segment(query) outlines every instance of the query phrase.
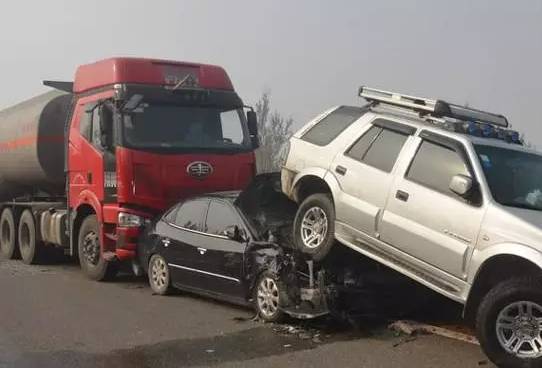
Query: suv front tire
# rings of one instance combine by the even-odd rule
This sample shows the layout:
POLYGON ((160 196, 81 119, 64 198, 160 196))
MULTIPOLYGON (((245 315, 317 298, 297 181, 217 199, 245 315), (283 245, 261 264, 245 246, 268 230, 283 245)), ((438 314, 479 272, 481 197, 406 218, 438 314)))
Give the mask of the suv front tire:
POLYGON ((303 201, 298 209, 294 222, 294 236, 296 247, 302 252, 310 256, 313 260, 318 261, 323 260, 330 251, 334 243, 334 237, 335 211, 333 202, 330 194, 317 193, 309 196, 303 201))
POLYGON ((542 367, 542 283, 541 278, 529 277, 511 279, 502 282, 489 291, 480 304, 477 315, 476 327, 481 346, 492 362, 501 367, 542 367))

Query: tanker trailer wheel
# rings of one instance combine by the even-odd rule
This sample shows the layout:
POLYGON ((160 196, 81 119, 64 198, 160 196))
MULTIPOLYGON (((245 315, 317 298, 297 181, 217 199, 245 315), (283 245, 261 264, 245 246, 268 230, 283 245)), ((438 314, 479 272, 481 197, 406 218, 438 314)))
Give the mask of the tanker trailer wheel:
POLYGON ((8 259, 13 259, 17 257, 19 253, 17 246, 17 234, 15 225, 15 221, 14 217, 13 212, 10 208, 5 208, 2 212, 0 219, 0 254, 3 258, 8 259))
POLYGON ((114 278, 118 271, 118 263, 107 262, 101 255, 101 247, 99 233, 99 224, 96 215, 88 215, 83 221, 79 232, 78 241, 78 252, 80 264, 83 271, 88 278, 98 281, 105 281, 114 278))
POLYGON ((42 248, 41 244, 38 239, 36 231, 36 226, 33 214, 29 209, 23 211, 19 221, 18 230, 18 236, 19 250, 22 260, 26 264, 33 264, 37 263, 41 254, 42 248))

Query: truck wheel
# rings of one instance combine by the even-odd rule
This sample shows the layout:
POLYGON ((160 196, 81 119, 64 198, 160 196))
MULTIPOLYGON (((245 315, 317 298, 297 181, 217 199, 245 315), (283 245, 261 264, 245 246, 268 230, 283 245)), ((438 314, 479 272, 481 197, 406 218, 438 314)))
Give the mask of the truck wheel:
POLYGON ((25 209, 20 218, 18 228, 18 236, 19 250, 22 260, 26 264, 34 264, 38 262, 40 254, 42 250, 41 243, 37 240, 36 226, 33 214, 29 209, 25 209))
POLYGON ((253 297, 255 310, 261 319, 266 322, 278 322, 284 319, 284 313, 280 308, 283 304, 284 292, 282 283, 271 273, 266 271, 259 277, 254 289, 254 293, 253 297))
POLYGON ((79 232, 78 241, 78 254, 81 267, 85 275, 92 280, 101 281, 109 280, 115 277, 118 271, 118 263, 107 262, 102 256, 99 234, 99 227, 97 217, 94 215, 89 215, 84 219, 79 232))
POLYGON ((526 277, 507 280, 497 285, 485 296, 481 303, 477 314, 476 327, 481 346, 491 361, 498 366, 507 367, 542 367, 542 279, 526 277))
POLYGON ((0 255, 7 259, 15 259, 18 255, 17 240, 16 242, 17 236, 13 211, 9 208, 5 208, 2 212, 0 219, 0 255))
POLYGON ((155 294, 162 295, 167 295, 171 293, 172 289, 169 269, 167 263, 163 257, 158 254, 154 254, 150 259, 149 263, 148 272, 149 283, 152 290, 155 294))
POLYGON ((300 206, 296 214, 294 222, 294 238, 297 248, 304 253, 311 256, 313 260, 320 261, 326 257, 334 243, 334 232, 335 210, 330 195, 326 194, 313 194, 305 199, 300 206))

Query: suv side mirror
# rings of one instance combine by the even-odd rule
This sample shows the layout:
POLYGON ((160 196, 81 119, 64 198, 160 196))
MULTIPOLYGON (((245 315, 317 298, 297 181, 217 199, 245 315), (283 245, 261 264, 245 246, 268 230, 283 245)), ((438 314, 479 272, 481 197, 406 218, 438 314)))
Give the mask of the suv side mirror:
POLYGON ((469 195, 473 186, 473 181, 470 177, 463 175, 456 175, 452 177, 449 185, 449 189, 453 192, 462 197, 465 197, 469 195))
POLYGON ((244 232, 236 225, 231 225, 226 228, 223 233, 227 237, 232 240, 241 242, 245 240, 244 232))
POLYGON ((255 149, 259 147, 260 145, 258 133, 257 117, 256 113, 252 110, 248 110, 250 111, 247 111, 247 122, 249 133, 251 138, 252 146, 255 149))

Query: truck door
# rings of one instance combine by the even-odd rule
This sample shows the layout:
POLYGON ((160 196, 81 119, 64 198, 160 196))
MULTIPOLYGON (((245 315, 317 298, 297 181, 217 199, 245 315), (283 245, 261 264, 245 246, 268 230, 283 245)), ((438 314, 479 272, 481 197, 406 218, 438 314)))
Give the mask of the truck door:
POLYGON ((103 140, 112 140, 113 129, 111 121, 107 123, 108 130, 104 131, 100 130, 100 120, 103 115, 103 109, 109 108, 104 105, 99 105, 95 102, 79 103, 76 109, 75 118, 80 123, 73 127, 70 135, 69 154, 70 197, 76 199, 83 190, 89 190, 95 194, 99 200, 104 200, 104 154, 111 154, 109 151, 113 149, 111 142, 107 144, 103 140))
POLYGON ((339 198, 335 201, 337 220, 349 226, 336 229, 338 234, 355 237, 355 231, 360 231, 370 236, 378 238, 378 222, 386 203, 391 185, 394 177, 393 170, 399 154, 410 135, 415 132, 415 128, 395 122, 378 118, 368 125, 368 129, 360 137, 355 137, 350 146, 346 148, 344 152, 338 154, 331 167, 340 185, 339 198))
POLYGON ((471 200, 464 199, 451 191, 449 185, 452 177, 459 174, 471 177, 476 182, 474 173, 465 147, 460 142, 429 132, 422 132, 418 148, 403 175, 399 176, 390 193, 388 204, 381 223, 381 240, 418 259, 447 273, 464 279, 466 265, 471 251, 476 243, 480 225, 484 211, 479 196, 471 200))

